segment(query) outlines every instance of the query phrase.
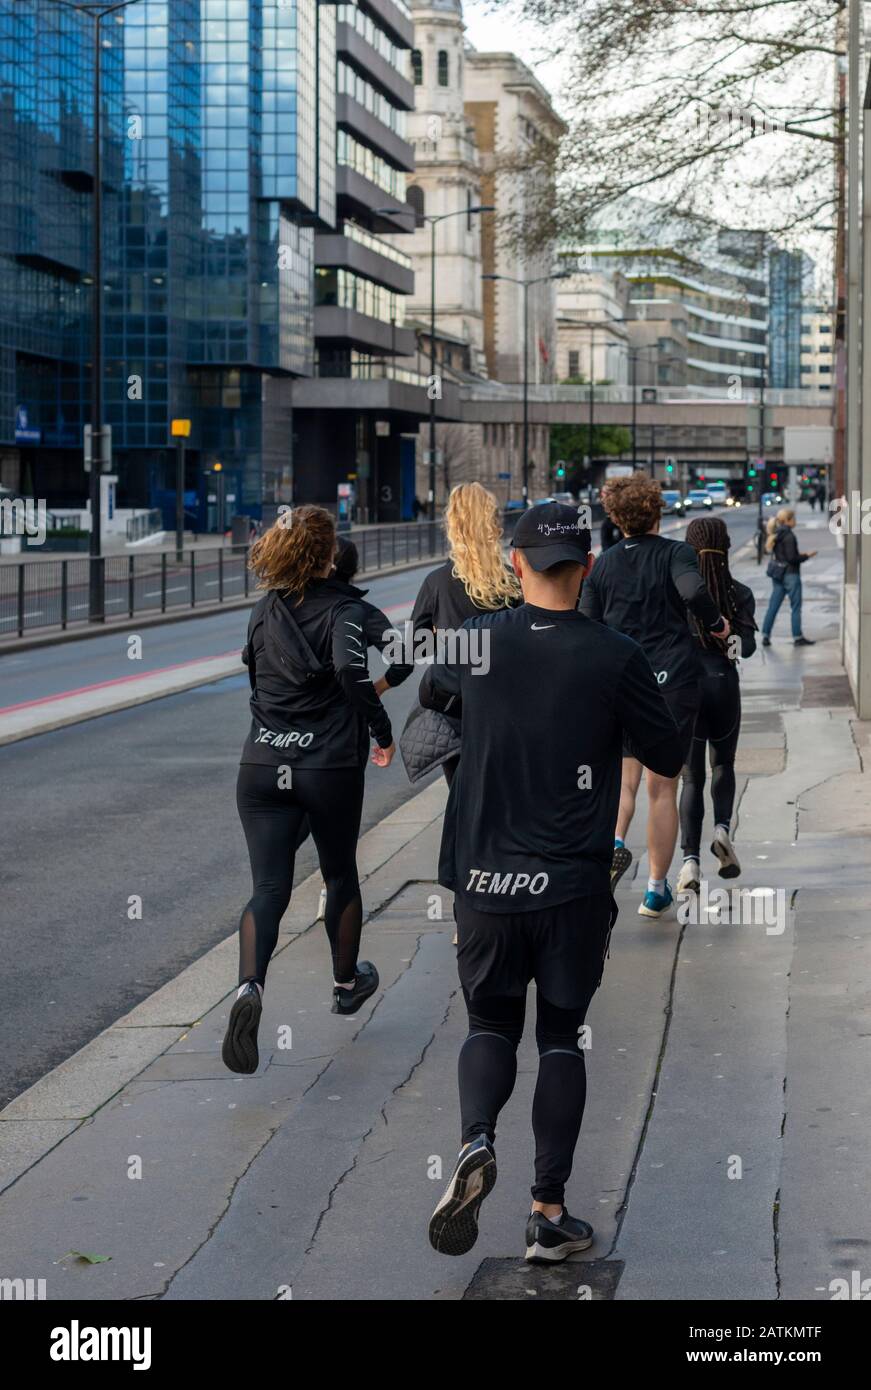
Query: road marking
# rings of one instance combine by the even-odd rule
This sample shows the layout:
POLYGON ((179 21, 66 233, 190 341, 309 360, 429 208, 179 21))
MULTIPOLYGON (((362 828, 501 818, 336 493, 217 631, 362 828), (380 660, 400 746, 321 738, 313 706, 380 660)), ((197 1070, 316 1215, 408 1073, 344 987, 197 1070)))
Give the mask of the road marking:
MULTIPOLYGON (((229 658, 238 654, 238 648, 231 651, 194 659, 161 668, 157 668, 61 692, 55 694, 21 702, 0 708, 0 716, 21 710, 92 692, 117 686, 141 679, 147 676, 155 676, 220 659, 229 658)), ((240 656, 240 669, 242 665, 240 656)))

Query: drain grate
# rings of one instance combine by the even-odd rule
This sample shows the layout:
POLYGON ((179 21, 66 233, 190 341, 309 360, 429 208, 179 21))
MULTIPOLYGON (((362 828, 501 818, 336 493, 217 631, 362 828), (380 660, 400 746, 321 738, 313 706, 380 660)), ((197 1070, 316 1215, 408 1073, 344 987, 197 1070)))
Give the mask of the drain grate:
POLYGON ((567 1301, 608 1301, 613 1300, 624 1266, 623 1260, 596 1259, 592 1260, 569 1260, 555 1266, 533 1265, 513 1258, 488 1258, 482 1262, 463 1296, 463 1300, 510 1301, 552 1300, 567 1301))
POLYGON ((853 700, 848 678, 843 674, 834 676, 806 676, 803 681, 801 708, 852 706, 853 700))

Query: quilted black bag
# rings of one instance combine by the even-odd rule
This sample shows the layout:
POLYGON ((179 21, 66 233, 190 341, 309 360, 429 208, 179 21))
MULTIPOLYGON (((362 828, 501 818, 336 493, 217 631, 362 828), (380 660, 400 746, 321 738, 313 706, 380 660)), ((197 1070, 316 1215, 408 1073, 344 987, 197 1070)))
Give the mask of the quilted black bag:
POLYGON ((400 752, 410 782, 415 783, 442 764, 459 755, 461 743, 460 736, 460 721, 435 709, 424 708, 419 705, 411 711, 399 741, 400 752))

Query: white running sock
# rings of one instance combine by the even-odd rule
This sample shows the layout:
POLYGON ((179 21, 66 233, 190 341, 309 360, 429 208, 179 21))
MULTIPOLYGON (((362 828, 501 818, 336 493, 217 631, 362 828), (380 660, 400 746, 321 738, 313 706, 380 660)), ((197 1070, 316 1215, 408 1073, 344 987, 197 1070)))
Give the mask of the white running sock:
POLYGON ((661 896, 665 895, 665 879, 660 879, 648 878, 647 891, 655 893, 661 896))
POLYGON ((262 1002, 263 992, 263 986, 255 981, 247 981, 240 985, 237 994, 237 999, 241 997, 241 996, 251 983, 255 984, 259 992, 261 1000, 262 1002))
POLYGON ((355 980, 348 983, 340 982, 334 980, 334 987, 348 990, 352 990, 354 988, 355 980))

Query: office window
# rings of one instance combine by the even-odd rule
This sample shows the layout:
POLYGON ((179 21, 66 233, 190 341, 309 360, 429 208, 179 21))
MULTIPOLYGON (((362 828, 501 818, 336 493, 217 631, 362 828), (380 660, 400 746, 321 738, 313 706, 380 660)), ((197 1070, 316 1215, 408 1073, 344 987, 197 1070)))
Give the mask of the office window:
POLYGON ((568 375, 573 378, 579 376, 579 352, 576 350, 570 350, 568 354, 568 375))
POLYGON ((423 81, 423 69, 422 52, 414 48, 411 55, 413 81, 416 86, 422 85, 423 81))
POLYGON ((448 55, 447 50, 438 50, 438 85, 441 87, 447 87, 449 82, 448 55))

